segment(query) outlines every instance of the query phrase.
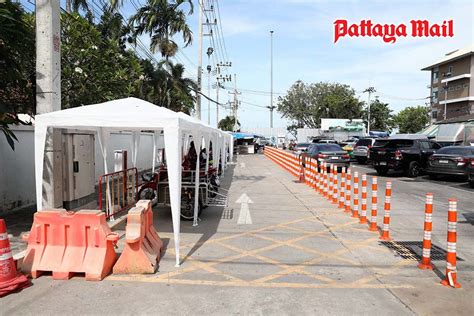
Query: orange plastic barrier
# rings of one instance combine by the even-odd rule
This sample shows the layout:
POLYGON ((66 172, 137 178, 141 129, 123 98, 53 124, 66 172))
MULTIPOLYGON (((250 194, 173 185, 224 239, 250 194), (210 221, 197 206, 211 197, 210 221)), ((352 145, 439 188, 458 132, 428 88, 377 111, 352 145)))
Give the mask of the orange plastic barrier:
POLYGON ((446 267, 446 273, 445 280, 442 281, 441 284, 455 288, 461 288, 461 285, 457 281, 457 270, 456 265, 457 261, 456 254, 457 230, 456 232, 457 218, 457 199, 449 199, 448 202, 449 203, 448 210, 447 244, 446 267))
POLYGON ((433 200, 433 193, 426 193, 425 211, 424 232, 423 244, 422 259, 418 266, 421 269, 425 269, 432 270, 434 265, 431 263, 431 248, 432 222, 433 200))
POLYGON ((16 265, 13 259, 9 240, 5 222, 3 219, 0 219, 0 298, 14 292, 22 289, 31 285, 27 278, 23 275, 19 275, 16 270, 16 265))
POLYGON ((333 165, 329 164, 328 167, 329 168, 328 175, 328 193, 327 197, 328 201, 332 202, 333 195, 334 181, 333 165))
POLYGON ((163 244, 156 231, 153 226, 153 214, 150 200, 140 200, 133 208, 129 210, 127 217, 126 234, 126 242, 124 250, 113 268, 113 274, 151 274, 156 272, 161 255, 161 251, 163 244))
POLYGON ((373 177, 372 178, 372 193, 371 197, 372 201, 371 206, 371 216, 369 228, 369 231, 377 231, 377 197, 378 185, 377 181, 378 181, 376 176, 375 176, 373 177))
POLYGON ((85 273, 86 280, 101 280, 110 273, 116 260, 114 245, 120 237, 111 231, 107 224, 104 212, 95 210, 82 210, 74 213, 59 209, 39 210, 34 216, 34 221, 30 233, 23 235, 23 239, 28 241, 28 245, 21 269, 35 278, 39 277, 43 272, 52 272, 53 279, 67 280, 77 273, 85 273))

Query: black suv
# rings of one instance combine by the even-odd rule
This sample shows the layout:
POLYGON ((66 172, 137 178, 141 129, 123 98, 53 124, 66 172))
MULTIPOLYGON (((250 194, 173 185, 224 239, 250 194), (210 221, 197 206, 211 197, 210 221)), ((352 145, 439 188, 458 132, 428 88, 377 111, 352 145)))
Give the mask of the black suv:
POLYGON ((397 136, 380 139, 376 140, 373 147, 369 149, 369 159, 379 175, 386 175, 390 169, 395 170, 402 170, 410 177, 417 177, 427 166, 429 157, 441 147, 438 143, 431 141, 426 138, 422 138, 397 136))

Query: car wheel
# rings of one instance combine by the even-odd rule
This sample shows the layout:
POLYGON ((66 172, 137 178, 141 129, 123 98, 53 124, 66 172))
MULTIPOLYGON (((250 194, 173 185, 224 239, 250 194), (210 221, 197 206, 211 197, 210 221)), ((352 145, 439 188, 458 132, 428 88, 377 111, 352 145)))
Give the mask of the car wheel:
POLYGON ((367 158, 363 157, 356 157, 357 162, 360 164, 365 164, 367 160, 367 158))
POLYGON ((375 170, 376 170, 378 175, 380 176, 384 176, 387 175, 388 171, 389 171, 388 167, 376 167, 375 170))
POLYGON ((412 178, 416 178, 420 173, 420 166, 418 162, 414 161, 412 161, 409 165, 407 172, 408 177, 412 178))
POLYGON ((472 180, 468 182, 470 183, 469 184, 471 188, 474 188, 474 181, 472 180))

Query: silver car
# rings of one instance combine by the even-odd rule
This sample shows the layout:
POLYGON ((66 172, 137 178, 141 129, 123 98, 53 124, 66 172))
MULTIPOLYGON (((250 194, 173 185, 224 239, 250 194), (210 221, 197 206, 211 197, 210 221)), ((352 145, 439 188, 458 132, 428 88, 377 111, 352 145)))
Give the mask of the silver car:
POLYGON ((366 137, 368 138, 362 138, 358 140, 353 148, 353 155, 355 159, 356 159, 358 163, 363 164, 367 162, 368 150, 374 145, 376 138, 366 137))

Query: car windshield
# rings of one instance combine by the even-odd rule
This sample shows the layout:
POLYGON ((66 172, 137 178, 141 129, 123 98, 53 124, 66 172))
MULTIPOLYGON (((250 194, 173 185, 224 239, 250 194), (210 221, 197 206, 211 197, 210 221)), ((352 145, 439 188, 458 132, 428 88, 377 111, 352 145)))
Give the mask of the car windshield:
POLYGON ((311 144, 309 143, 300 143, 295 146, 298 148, 305 148, 309 146, 311 144))
POLYGON ((318 145, 319 152, 320 151, 341 151, 341 147, 339 145, 333 144, 320 144, 322 145, 318 145))
POLYGON ((447 146, 449 147, 444 147, 440 149, 436 152, 437 154, 450 155, 459 155, 463 156, 474 155, 474 149, 469 147, 451 146, 447 146))
POLYGON ((389 140, 385 139, 383 140, 376 140, 374 144, 374 147, 381 147, 400 148, 404 148, 413 146, 414 142, 413 140, 407 139, 391 139, 389 140))
POLYGON ((367 146, 372 145, 372 139, 361 139, 357 142, 357 146, 367 146))

